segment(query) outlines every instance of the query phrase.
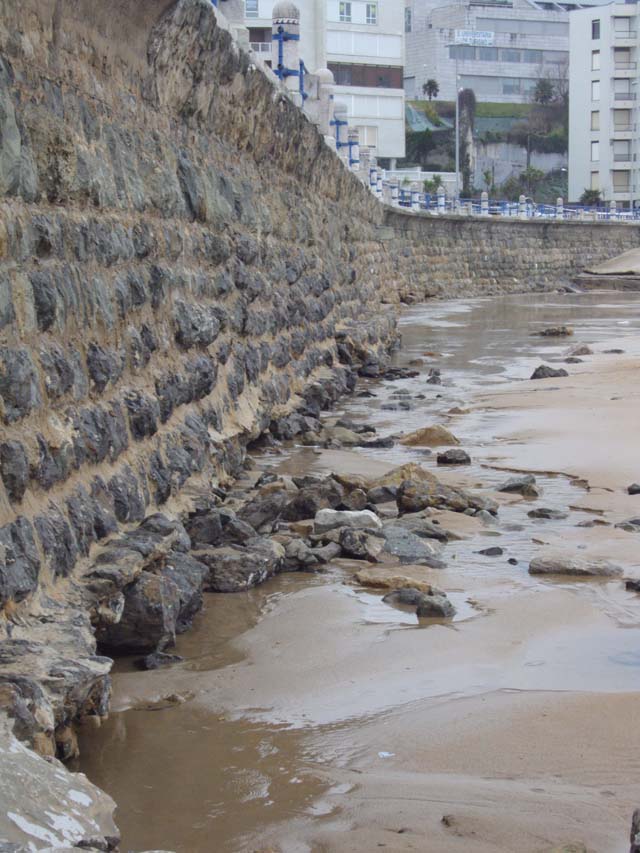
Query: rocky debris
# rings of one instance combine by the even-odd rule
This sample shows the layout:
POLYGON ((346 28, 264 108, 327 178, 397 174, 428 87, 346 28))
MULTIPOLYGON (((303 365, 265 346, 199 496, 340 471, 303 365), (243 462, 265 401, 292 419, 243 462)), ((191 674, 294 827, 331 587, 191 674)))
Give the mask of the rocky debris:
POLYGON ((640 853, 640 809, 636 809, 633 813, 630 836, 630 844, 631 844, 629 853, 640 853))
POLYGON ((338 527, 348 527, 354 529, 363 529, 378 530, 382 528, 382 523, 377 515, 373 512, 369 510, 355 511, 345 511, 326 509, 322 509, 316 515, 314 521, 314 531, 316 534, 323 533, 338 527))
POLYGON ((626 351, 620 348, 610 348, 612 349, 603 350, 604 355, 605 354, 624 354, 625 352, 626 351))
POLYGON ((180 655, 161 652, 155 652, 138 659, 134 662, 138 669, 145 670, 153 670, 181 662, 185 659, 180 655))
POLYGON ((565 325, 548 327, 540 331, 532 333, 534 336, 551 337, 565 337, 573 335, 573 329, 565 325))
POLYGON ((574 356, 570 356, 566 358, 565 357, 564 362, 570 364, 575 364, 582 363, 583 359, 574 356))
POLYGON ((345 494, 345 489, 339 482, 332 477, 328 477, 319 484, 302 488, 291 498, 282 511, 282 518, 287 521, 297 521, 314 518, 321 509, 329 508, 333 509, 343 502, 345 494))
POLYGON ((640 484, 636 483, 634 483, 629 486, 628 485, 627 491, 629 495, 636 495, 640 494, 640 484))
POLYGON ((263 582, 282 570, 285 558, 285 548, 279 543, 264 537, 257 536, 241 545, 234 545, 196 550, 192 555, 198 560, 208 567, 208 574, 204 581, 205 590, 213 592, 234 592, 245 591, 263 582))
MULTIPOLYGON (((417 571, 412 571, 410 575, 399 573, 407 567, 391 566, 377 566, 359 570, 354 576, 354 581, 362 586, 380 589, 389 589, 393 590, 407 588, 414 588, 429 593, 434 589, 429 581, 416 578, 417 571)), ((423 572, 425 568, 419 567, 423 572)))
POLYGON ((114 822, 115 803, 109 796, 90 783, 83 773, 68 774, 56 759, 45 760, 16 739, 9 721, 4 715, 0 715, 0 800, 2 807, 0 815, 0 849, 8 851, 30 851, 42 849, 56 850, 87 849, 106 851, 116 850, 119 842, 119 832, 114 822))
POLYGON ((498 546, 493 546, 485 549, 479 550, 477 553, 484 556, 491 557, 501 556, 504 554, 504 550, 498 546))
POLYGON ((582 344, 584 345, 577 345, 569 349, 567 353, 566 352, 567 356, 571 356, 576 357, 594 355, 592 350, 589 346, 582 344))
POLYGON ((366 492, 361 488, 354 489, 346 495, 342 503, 338 505, 338 510, 349 511, 361 511, 365 509, 369 502, 366 492))
POLYGON ((625 588, 629 591, 640 592, 640 579, 625 579, 625 588))
POLYGON ((562 368, 555 369, 548 365, 540 365, 535 369, 530 378, 532 380, 552 378, 565 377, 569 375, 567 371, 562 368))
POLYGON ((568 518, 569 513, 559 510, 546 507, 540 507, 531 510, 527 513, 528 517, 536 519, 560 520, 568 518))
POLYGON ((431 481, 427 480, 420 482, 409 480, 402 483, 398 491, 396 500, 400 513, 416 513, 430 507, 445 508, 455 512, 464 512, 471 509, 474 514, 485 511, 495 515, 498 509, 497 503, 490 498, 477 495, 445 485, 433 477, 431 481))
POLYGON ((460 444, 459 440, 443 425, 437 424, 432 426, 419 429, 402 437, 400 443, 407 446, 423 447, 451 446, 460 444))
POLYGON ((396 500, 397 492, 397 487, 393 486, 376 486, 369 489, 366 493, 367 502, 375 505, 388 503, 396 500))
POLYGON ((640 532, 640 517, 634 517, 615 524, 615 528, 621 529, 627 532, 635 533, 640 532))
POLYGON ((394 590, 383 597, 383 601, 394 606, 407 606, 416 608, 416 613, 419 618, 452 618, 456 612, 454 607, 445 594, 433 588, 427 592, 414 588, 409 587, 394 590))
POLYGON ((565 575, 581 577, 616 577, 622 575, 622 568, 606 560, 586 559, 571 557, 539 557, 531 560, 529 567, 529 573, 533 575, 565 575))
POLYGON ((389 526, 404 528, 419 537, 436 540, 440 543, 445 544, 452 539, 457 538, 448 531, 442 528, 436 520, 432 521, 418 514, 408 514, 383 524, 385 528, 389 526))
POLYGON ((437 454, 437 465, 455 465, 470 464, 471 459, 467 452, 458 448, 453 448, 437 454))
POLYGON ((610 522, 608 522, 603 519, 596 518, 594 519, 588 519, 580 522, 574 526, 578 527, 591 528, 598 526, 610 526, 610 522))
POLYGON ((536 480, 534 476, 530 474, 526 474, 510 478, 501 485, 497 487, 497 491, 507 493, 514 493, 519 494, 525 497, 539 497, 539 492, 536 484, 536 480))
MULTIPOLYGON (((237 516, 239 520, 259 532, 271 532, 276 521, 280 518, 290 501, 291 497, 284 489, 278 489, 257 494, 253 499, 248 502, 238 511, 237 516)), ((271 488, 267 485, 266 489, 271 488)))
POLYGON ((339 542, 343 555, 349 557, 356 559, 363 559, 372 562, 377 562, 383 549, 384 541, 379 535, 375 535, 368 530, 348 527, 343 527, 339 529, 339 542))
POLYGON ((419 564, 426 565, 432 568, 444 568, 445 564, 437 558, 438 549, 426 539, 422 538, 401 526, 385 525, 383 530, 384 542, 384 552, 393 556, 402 564, 419 564))

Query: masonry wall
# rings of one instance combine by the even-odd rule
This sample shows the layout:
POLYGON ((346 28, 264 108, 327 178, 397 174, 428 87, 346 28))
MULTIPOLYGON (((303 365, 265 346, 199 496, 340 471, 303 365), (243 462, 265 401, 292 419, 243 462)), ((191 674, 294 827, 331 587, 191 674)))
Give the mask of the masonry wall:
POLYGON ((453 297, 467 295, 485 295, 566 285, 586 267, 640 245, 640 226, 626 223, 588 222, 563 222, 494 218, 438 217, 401 210, 386 210, 384 224, 379 232, 381 239, 389 246, 394 277, 393 290, 404 301, 414 301, 432 297, 453 297))

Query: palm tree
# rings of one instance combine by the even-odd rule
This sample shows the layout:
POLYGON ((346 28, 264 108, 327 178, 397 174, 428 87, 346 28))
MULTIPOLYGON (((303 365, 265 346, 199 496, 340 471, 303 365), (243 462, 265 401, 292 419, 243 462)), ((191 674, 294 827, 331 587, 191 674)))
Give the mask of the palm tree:
POLYGON ((423 94, 427 95, 430 101, 435 97, 437 97, 439 92, 439 85, 435 79, 429 79, 423 84, 422 88, 423 94))

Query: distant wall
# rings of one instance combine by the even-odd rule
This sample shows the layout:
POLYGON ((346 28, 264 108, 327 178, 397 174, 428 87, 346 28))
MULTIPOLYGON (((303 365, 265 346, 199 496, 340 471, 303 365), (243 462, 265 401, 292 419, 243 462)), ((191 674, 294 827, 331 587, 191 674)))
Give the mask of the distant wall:
POLYGON ((640 246, 640 226, 626 223, 529 221, 496 217, 479 218, 449 217, 438 218, 425 213, 387 209, 380 237, 390 248, 394 275, 393 290, 403 299, 419 300, 430 297, 451 297, 467 295, 485 295, 552 287, 567 283, 587 266, 615 256, 629 249, 640 246))

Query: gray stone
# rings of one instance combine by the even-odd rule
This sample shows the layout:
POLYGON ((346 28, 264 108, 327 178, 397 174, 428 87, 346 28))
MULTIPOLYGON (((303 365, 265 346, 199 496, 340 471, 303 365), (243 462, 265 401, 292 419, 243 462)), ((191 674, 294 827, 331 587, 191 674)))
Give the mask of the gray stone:
POLYGON ((175 628, 177 634, 185 632, 189 628, 197 612, 201 609, 203 600, 202 591, 205 580, 209 575, 209 567, 188 554, 173 551, 167 558, 166 564, 161 570, 161 575, 174 583, 179 593, 179 602, 175 628))
POLYGON ((0 443, 0 475, 10 501, 17 503, 21 502, 29 482, 29 464, 26 452, 22 444, 16 440, 0 443))
POLYGON ((416 612, 419 618, 452 618, 456 612, 455 608, 445 594, 436 594, 434 595, 426 595, 424 599, 418 604, 416 612))
POLYGON ((436 568, 444 568, 444 563, 436 558, 437 551, 427 539, 421 537, 401 526, 391 525, 385 525, 383 532, 384 538, 384 551, 395 557, 402 564, 415 564, 426 565, 436 568))
POLYGON ((437 465, 451 465, 470 464, 471 460, 467 452, 459 448, 452 448, 437 454, 437 465))
POLYGON ((387 503, 396 499, 397 493, 397 487, 393 486, 378 486, 368 490, 367 495, 367 499, 370 503, 375 504, 387 503))
POLYGON ((561 368, 555 369, 547 365, 539 365, 534 371, 530 378, 531 380, 541 379, 563 377, 567 377, 569 374, 565 369, 561 368))
POLYGON ((368 560, 370 562, 377 562, 384 545, 384 540, 379 536, 372 535, 368 530, 349 527, 343 527, 339 529, 339 543, 342 549, 344 555, 352 558, 368 560))
POLYGON ((282 568, 285 552, 282 546, 261 537, 257 537, 243 546, 226 546, 218 548, 196 550, 192 555, 209 567, 209 574, 205 584, 206 589, 213 592, 234 592, 245 591, 267 580, 282 568))
POLYGON ((633 483, 628 487, 627 491, 629 495, 635 495, 640 494, 640 484, 636 483, 633 483))
POLYGON ((290 499, 289 495, 283 490, 269 491, 265 494, 259 494, 240 509, 237 514, 239 519, 258 531, 263 530, 271 531, 275 522, 282 514, 290 499))
POLYGON ((540 507, 529 511, 527 514, 529 518, 556 520, 560 520, 568 518, 568 513, 556 509, 545 507, 540 507))
POLYGON ((186 349, 194 346, 205 347, 213 343, 220 333, 221 325, 214 307, 188 303, 178 299, 174 306, 175 338, 178 344, 186 349))
POLYGON ((622 575, 622 568, 606 560, 585 559, 570 557, 539 557, 531 560, 529 567, 529 573, 535 575, 564 575, 590 577, 616 577, 622 575))
POLYGON ((385 530, 390 527, 402 528, 409 531, 417 536, 428 539, 432 539, 444 544, 448 542, 450 538, 454 538, 449 532, 441 527, 436 521, 432 521, 417 514, 408 514, 400 518, 384 523, 385 530))
POLYGON ((377 515, 373 512, 369 510, 355 511, 343 511, 330 509, 321 509, 316 515, 314 521, 314 533, 323 533, 336 528, 343 527, 349 527, 353 529, 363 529, 380 530, 382 527, 382 523, 377 515))
POLYGON ((516 493, 528 497, 538 497, 539 493, 536 487, 536 480, 534 476, 530 474, 526 474, 510 478, 497 488, 498 491, 508 493, 516 493))
POLYGON ((125 604, 121 619, 117 623, 99 626, 96 633, 99 644, 105 649, 119 654, 148 653, 164 649, 174 644, 180 605, 180 593, 177 585, 169 578, 163 575, 143 571, 131 585, 124 590, 125 604))
POLYGON ((293 497, 285 507, 282 513, 282 518, 287 521, 296 521, 313 518, 321 509, 334 508, 340 504, 344 497, 345 490, 339 483, 331 478, 329 478, 320 484, 301 489, 293 497))
POLYGON ((0 347, 0 412, 3 416, 5 423, 12 423, 22 418, 42 405, 42 399, 39 387, 38 375, 32 359, 27 349, 13 349, 6 347, 0 347))
POLYGON ((163 652, 155 652, 135 661, 135 665, 142 670, 153 670, 183 662, 184 658, 180 655, 163 652))
POLYGON ((500 556, 504 554, 504 550, 498 546, 493 546, 488 548, 480 550, 477 553, 481 555, 491 557, 500 556))
POLYGON ((0 606, 10 600, 21 601, 36 589, 40 570, 40 560, 34 538, 32 525, 27 519, 21 516, 11 523, 0 528, 0 606))

